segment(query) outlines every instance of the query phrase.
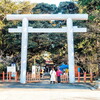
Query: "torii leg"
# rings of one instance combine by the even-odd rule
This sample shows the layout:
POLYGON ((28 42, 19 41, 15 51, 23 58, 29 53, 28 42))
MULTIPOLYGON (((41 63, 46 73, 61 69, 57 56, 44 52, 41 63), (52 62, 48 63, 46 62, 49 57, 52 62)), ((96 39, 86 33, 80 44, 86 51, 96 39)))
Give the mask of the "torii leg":
POLYGON ((22 23, 22 37, 21 50, 21 71, 20 82, 24 84, 26 83, 26 75, 27 61, 27 52, 28 38, 28 19, 27 18, 23 18, 22 23))
POLYGON ((71 18, 68 18, 67 21, 67 27, 68 31, 67 29, 67 34, 68 48, 68 57, 69 71, 69 81, 70 83, 74 83, 75 81, 75 77, 74 64, 74 49, 73 36, 73 23, 71 18))

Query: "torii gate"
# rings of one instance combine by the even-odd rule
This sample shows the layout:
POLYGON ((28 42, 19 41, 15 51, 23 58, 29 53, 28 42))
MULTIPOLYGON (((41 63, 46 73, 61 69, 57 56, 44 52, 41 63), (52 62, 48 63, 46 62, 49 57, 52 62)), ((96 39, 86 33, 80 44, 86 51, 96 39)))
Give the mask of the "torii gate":
POLYGON ((75 82, 75 78, 74 63, 74 49, 73 36, 73 32, 85 32, 88 30, 85 28, 78 28, 77 26, 73 26, 73 20, 86 20, 88 19, 88 15, 86 14, 13 14, 9 15, 9 14, 6 16, 7 20, 22 20, 22 27, 15 28, 11 28, 10 27, 9 32, 14 33, 14 32, 19 33, 19 32, 22 33, 22 37, 21 50, 21 71, 20 82, 24 84, 26 83, 26 76, 27 60, 27 53, 28 37, 28 33, 49 33, 53 32, 58 33, 67 33, 68 50, 68 57, 69 73, 69 81, 70 83, 74 83, 75 82), (31 20, 46 20, 44 21, 49 20, 66 20, 66 22, 67 26, 63 28, 36 28, 28 27, 28 21, 31 20))

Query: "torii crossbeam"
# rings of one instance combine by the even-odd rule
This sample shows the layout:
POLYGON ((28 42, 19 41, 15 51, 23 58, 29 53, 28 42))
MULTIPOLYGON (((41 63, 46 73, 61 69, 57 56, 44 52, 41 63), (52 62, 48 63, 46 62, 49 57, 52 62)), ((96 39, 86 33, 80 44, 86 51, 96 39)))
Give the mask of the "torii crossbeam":
POLYGON ((12 15, 8 15, 5 17, 9 20, 22 20, 22 27, 15 28, 11 28, 10 27, 9 32, 15 33, 14 32, 18 33, 22 33, 22 37, 21 50, 21 77, 20 82, 24 84, 25 82, 26 84, 26 76, 27 60, 27 51, 28 37, 28 33, 49 33, 53 32, 54 34, 54 32, 59 33, 67 33, 68 50, 68 57, 69 73, 69 81, 70 83, 74 83, 75 82, 75 78, 74 63, 74 49, 73 36, 73 32, 85 32, 88 30, 85 28, 78 28, 77 26, 73 26, 73 20, 86 20, 88 19, 88 15, 86 14, 10 14, 12 15), (67 26, 62 28, 36 28, 28 27, 28 21, 30 20, 66 20, 66 22, 67 26))

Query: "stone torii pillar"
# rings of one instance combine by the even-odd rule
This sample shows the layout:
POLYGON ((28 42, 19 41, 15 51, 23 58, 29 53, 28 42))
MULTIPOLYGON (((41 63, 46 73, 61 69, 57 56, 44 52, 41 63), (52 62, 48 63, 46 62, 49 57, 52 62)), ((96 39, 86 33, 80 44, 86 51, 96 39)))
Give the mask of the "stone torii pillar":
POLYGON ((22 83, 26 83, 26 75, 27 61, 27 53, 28 39, 28 19, 27 18, 23 18, 22 21, 22 37, 21 50, 21 74, 20 79, 21 77, 20 82, 22 83))
POLYGON ((88 15, 86 14, 58 14, 60 15, 56 14, 20 14, 22 15, 17 14, 13 14, 11 15, 7 15, 7 19, 10 20, 22 20, 22 27, 15 28, 11 28, 10 27, 9 32, 15 33, 13 32, 20 33, 18 32, 22 33, 22 37, 21 50, 21 77, 20 82, 24 84, 25 82, 26 84, 26 76, 27 60, 27 49, 28 37, 28 33, 49 33, 53 32, 54 34, 54 32, 59 33, 66 33, 67 31, 68 51, 68 56, 69 72, 69 81, 70 83, 74 83, 75 82, 75 78, 74 63, 74 49, 73 36, 73 32, 85 32, 88 30, 85 28, 78 28, 77 26, 73 26, 73 20, 86 20, 88 19, 88 15), (46 20, 44 21, 49 20, 66 20, 67 22, 67 27, 61 28, 36 28, 28 27, 28 20, 46 20))

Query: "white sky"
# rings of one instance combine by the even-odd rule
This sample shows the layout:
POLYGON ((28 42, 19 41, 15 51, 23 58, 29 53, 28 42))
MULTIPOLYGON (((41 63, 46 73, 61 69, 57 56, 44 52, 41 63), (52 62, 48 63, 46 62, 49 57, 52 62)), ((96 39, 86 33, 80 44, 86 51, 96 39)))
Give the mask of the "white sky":
POLYGON ((71 0, 12 0, 15 1, 29 1, 33 3, 41 3, 42 2, 50 4, 54 4, 58 5, 61 1, 73 1, 71 0))

